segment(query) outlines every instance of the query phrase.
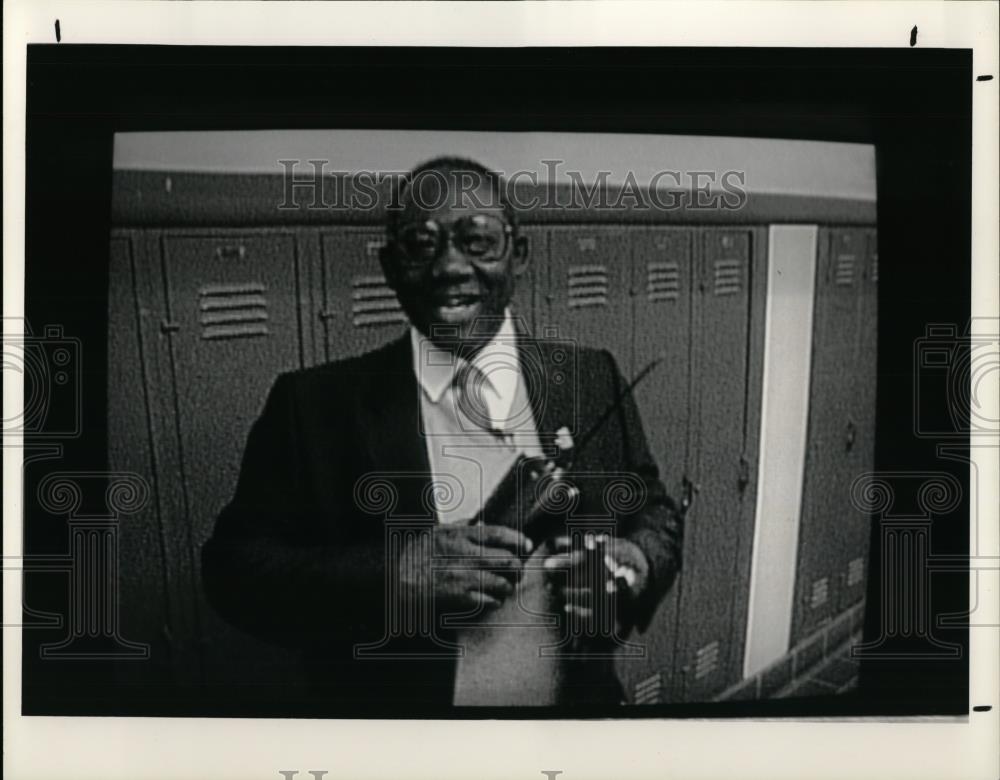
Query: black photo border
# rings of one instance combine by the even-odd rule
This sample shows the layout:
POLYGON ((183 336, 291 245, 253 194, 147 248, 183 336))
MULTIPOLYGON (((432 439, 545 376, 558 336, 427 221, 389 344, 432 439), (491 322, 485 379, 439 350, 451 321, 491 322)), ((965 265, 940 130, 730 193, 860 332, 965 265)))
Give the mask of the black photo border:
MULTIPOLYGON (((933 551, 961 558, 969 555, 969 469, 938 457, 934 443, 913 432, 914 343, 931 323, 955 323, 961 331, 970 320, 972 165, 972 54, 967 49, 709 48, 420 48, 79 45, 61 43, 27 46, 25 229, 25 319, 37 329, 54 322, 84 345, 82 436, 65 443, 61 459, 25 470, 25 555, 62 553, 67 535, 32 498, 44 470, 106 470, 107 291, 114 133, 137 131, 353 128, 644 133, 803 139, 875 144, 878 180, 879 300, 876 471, 951 471, 964 487, 961 504, 932 524, 933 551)), ((958 660, 904 660, 863 664, 860 694, 835 698, 649 706, 615 711, 614 717, 750 717, 964 715, 968 713, 968 628, 935 629, 935 633, 967 650, 958 660)), ((191 691, 150 691, 110 697, 111 671, 92 661, 49 663, 38 659, 36 630, 22 635, 22 713, 28 715, 283 716, 272 709, 198 700, 191 691)), ((933 582, 931 618, 969 611, 967 572, 933 582)), ((56 612, 65 588, 30 574, 25 576, 25 604, 56 612)), ((495 710, 449 712, 447 717, 600 717, 608 712, 495 710)), ((869 572, 866 638, 878 636, 881 617, 878 571, 869 572)), ((336 713, 340 717, 384 716, 384 712, 336 713)), ((871 561, 879 561, 879 537, 873 533, 871 561)), ((945 396, 921 399, 930 406, 947 404, 945 396)), ((329 716, 317 710, 297 716, 329 716)))

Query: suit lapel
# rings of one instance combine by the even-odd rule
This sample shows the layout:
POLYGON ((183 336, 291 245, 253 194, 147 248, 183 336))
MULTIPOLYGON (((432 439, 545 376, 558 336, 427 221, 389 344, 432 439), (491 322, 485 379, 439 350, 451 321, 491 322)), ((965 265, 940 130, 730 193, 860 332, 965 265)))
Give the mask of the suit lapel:
POLYGON ((519 352, 522 370, 542 448, 547 455, 555 454, 555 433, 565 426, 572 434, 577 435, 577 410, 574 402, 577 397, 578 383, 575 356, 572 352, 573 345, 553 344, 543 340, 536 340, 522 335, 519 339, 519 352))
POLYGON ((385 472, 398 490, 398 501, 393 513, 400 516, 421 517, 433 516, 432 507, 426 505, 431 479, 429 461, 422 429, 416 379, 414 373, 409 334, 389 345, 374 363, 371 370, 358 377, 359 425, 361 438, 367 445, 368 462, 375 473, 385 472))
MULTIPOLYGON (((400 497, 393 513, 401 516, 424 517, 429 513, 427 504, 432 478, 425 440, 422 432, 419 398, 409 334, 388 345, 357 379, 359 431, 366 448, 371 471, 389 473, 400 497)), ((578 436, 578 376, 572 346, 535 339, 522 332, 518 337, 520 363, 541 446, 546 455, 555 455, 555 433, 563 427, 578 436)))

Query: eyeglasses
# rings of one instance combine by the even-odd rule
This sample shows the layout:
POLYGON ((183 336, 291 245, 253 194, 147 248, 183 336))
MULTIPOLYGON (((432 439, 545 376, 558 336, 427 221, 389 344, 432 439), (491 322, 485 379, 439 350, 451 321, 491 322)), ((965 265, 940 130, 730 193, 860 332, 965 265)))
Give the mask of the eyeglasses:
POLYGON ((403 226, 397 232, 397 241, 404 263, 411 266, 422 267, 434 261, 444 252, 449 241, 462 253, 478 262, 495 262, 503 258, 506 253, 513 230, 510 224, 497 216, 478 214, 456 219, 448 229, 433 219, 403 226))

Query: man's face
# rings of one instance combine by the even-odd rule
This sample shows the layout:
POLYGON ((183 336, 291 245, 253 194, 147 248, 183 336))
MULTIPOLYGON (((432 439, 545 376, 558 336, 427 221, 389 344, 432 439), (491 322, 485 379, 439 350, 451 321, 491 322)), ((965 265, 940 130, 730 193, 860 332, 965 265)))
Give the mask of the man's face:
POLYGON ((516 280, 526 268, 526 242, 513 234, 500 205, 486 180, 474 187, 461 180, 462 172, 443 171, 417 178, 406 192, 396 235, 380 256, 384 273, 412 324, 425 335, 434 336, 434 325, 457 326, 460 341, 469 339, 474 325, 480 319, 476 332, 477 339, 494 332, 514 292, 516 280))

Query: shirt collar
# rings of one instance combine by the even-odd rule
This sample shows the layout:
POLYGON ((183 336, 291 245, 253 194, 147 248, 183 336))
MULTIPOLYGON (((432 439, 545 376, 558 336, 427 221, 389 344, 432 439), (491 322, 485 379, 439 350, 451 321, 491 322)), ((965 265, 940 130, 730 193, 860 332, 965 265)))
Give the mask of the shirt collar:
MULTIPOLYGON (((484 398, 489 408, 490 415, 498 427, 503 427, 513 405, 521 375, 514 323, 508 308, 500 327, 494 337, 479 350, 471 362, 481 370, 485 379, 485 389, 484 398)), ((411 327, 410 331, 415 375, 423 391, 432 403, 437 404, 452 385, 456 371, 464 360, 437 346, 415 328, 411 327)))

